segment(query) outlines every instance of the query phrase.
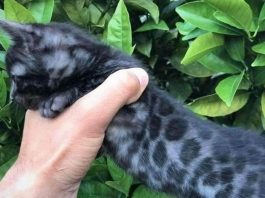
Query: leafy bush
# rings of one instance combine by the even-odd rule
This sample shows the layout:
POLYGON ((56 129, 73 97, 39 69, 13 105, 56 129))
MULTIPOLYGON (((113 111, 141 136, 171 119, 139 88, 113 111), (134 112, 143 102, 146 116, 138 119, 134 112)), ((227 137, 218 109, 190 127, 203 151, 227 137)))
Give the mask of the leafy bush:
MULTIPOLYGON (((0 3, 0 18, 20 22, 30 22, 47 23, 51 21, 71 22, 91 32, 105 42, 143 60, 154 75, 158 84, 196 113, 223 124, 243 127, 253 129, 262 133, 265 126, 265 94, 264 90, 265 78, 265 39, 264 35, 265 27, 265 3, 261 0, 200 0, 196 1, 174 0, 108 0, 104 1, 96 0, 54 0, 6 0, 0 3)), ((134 198, 149 197, 169 197, 169 196, 151 191, 143 185, 129 176, 121 170, 107 156, 102 156, 95 161, 80 188, 79 197, 130 197, 134 198)), ((7 99, 10 87, 4 64, 5 51, 9 45, 9 38, 1 31, 0 40, 2 47, 0 55, 0 178, 15 160, 20 141, 24 114, 24 110, 7 99)))

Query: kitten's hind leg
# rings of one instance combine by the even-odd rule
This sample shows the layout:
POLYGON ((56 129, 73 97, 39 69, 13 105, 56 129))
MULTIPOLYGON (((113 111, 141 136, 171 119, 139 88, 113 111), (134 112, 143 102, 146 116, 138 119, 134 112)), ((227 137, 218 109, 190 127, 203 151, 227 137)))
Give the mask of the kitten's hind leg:
POLYGON ((59 114, 66 108, 76 101, 78 98, 78 92, 76 88, 74 88, 63 92, 62 92, 52 95, 44 101, 43 101, 39 107, 39 110, 41 114, 43 117, 52 118, 56 117, 59 114))

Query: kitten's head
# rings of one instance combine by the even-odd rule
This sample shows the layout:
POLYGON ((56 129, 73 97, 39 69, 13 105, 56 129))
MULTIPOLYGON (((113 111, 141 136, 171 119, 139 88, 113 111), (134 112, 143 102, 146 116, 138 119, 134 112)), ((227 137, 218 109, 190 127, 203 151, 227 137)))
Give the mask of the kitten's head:
POLYGON ((0 21, 0 27, 9 34, 13 42, 7 53, 6 58, 7 71, 11 79, 11 98, 22 104, 27 108, 36 109, 42 99, 48 96, 61 87, 61 82, 71 76, 75 72, 81 72, 77 67, 82 68, 83 65, 89 65, 89 61, 92 61, 92 55, 88 53, 85 47, 89 46, 93 47, 97 42, 90 38, 82 32, 70 25, 59 23, 54 23, 46 25, 36 24, 20 24, 12 22, 0 21), (84 48, 81 47, 84 43, 86 44, 84 48))

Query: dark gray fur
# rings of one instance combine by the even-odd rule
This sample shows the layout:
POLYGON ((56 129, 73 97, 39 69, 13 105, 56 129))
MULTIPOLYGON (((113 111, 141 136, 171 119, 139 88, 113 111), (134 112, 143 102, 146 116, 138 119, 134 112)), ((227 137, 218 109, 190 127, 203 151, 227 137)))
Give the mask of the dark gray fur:
MULTIPOLYGON (((212 122, 199 119, 170 96, 151 83, 138 101, 121 109, 108 128, 104 144, 105 149, 121 167, 154 189, 176 195, 181 194, 185 197, 225 198, 265 198, 265 138, 254 133, 237 128, 222 127, 212 122)), ((54 23, 47 25, 29 24, 25 25, 7 22, 0 22, 1 27, 10 34, 14 41, 7 54, 6 59, 7 69, 12 81, 12 97, 27 108, 38 109, 44 117, 54 117, 79 98, 99 85, 112 73, 120 69, 138 66, 143 67, 141 63, 135 59, 111 48, 97 41, 80 30, 70 25, 58 23, 54 23)))

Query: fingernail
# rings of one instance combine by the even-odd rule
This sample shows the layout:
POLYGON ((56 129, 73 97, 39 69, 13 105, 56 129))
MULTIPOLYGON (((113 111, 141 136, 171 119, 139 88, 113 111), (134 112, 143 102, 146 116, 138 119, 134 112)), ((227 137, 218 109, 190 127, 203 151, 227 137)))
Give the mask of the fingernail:
POLYGON ((132 71, 138 79, 140 83, 141 87, 141 89, 145 89, 148 83, 149 79, 149 77, 147 73, 144 69, 140 68, 133 68, 129 69, 131 73, 132 71))

